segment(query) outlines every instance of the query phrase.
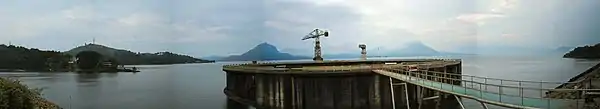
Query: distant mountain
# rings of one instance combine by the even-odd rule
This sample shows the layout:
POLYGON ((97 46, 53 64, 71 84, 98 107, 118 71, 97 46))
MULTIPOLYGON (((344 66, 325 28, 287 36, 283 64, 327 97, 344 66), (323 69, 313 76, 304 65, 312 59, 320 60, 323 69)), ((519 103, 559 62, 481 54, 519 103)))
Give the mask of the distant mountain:
MULTIPOLYGON (((441 52, 438 51, 426 45, 421 42, 413 42, 409 43, 403 48, 398 49, 386 52, 379 53, 373 52, 367 52, 367 57, 396 57, 415 56, 429 56, 450 55, 473 55, 471 54, 461 53, 441 52)), ((331 54, 327 54, 323 55, 325 59, 333 59, 354 58, 360 58, 361 54, 359 52, 355 52, 353 53, 347 53, 331 54)))
POLYGON ((564 46, 555 48, 535 47, 530 47, 503 45, 488 45, 484 46, 474 46, 462 48, 459 50, 462 51, 469 52, 466 54, 472 54, 490 56, 547 56, 556 57, 561 56, 565 53, 569 51, 575 47, 570 47, 564 46))
POLYGON ((443 52, 439 51, 441 52, 437 55, 453 56, 457 56, 470 55, 476 55, 478 54, 470 53, 462 53, 448 52, 443 52))
POLYGON ((578 47, 567 53, 562 57, 566 58, 570 58, 587 59, 600 59, 600 43, 592 46, 587 45, 582 47, 578 47))
POLYGON ((215 56, 212 56, 200 57, 207 60, 219 60, 224 58, 227 56, 221 56, 213 55, 215 56))
POLYGON ((126 50, 111 48, 106 46, 95 44, 87 44, 89 45, 81 46, 77 47, 63 53, 75 56, 80 52, 85 51, 94 51, 99 53, 105 56, 116 60, 119 64, 130 65, 136 65, 157 64, 169 64, 192 63, 200 63, 215 62, 213 61, 206 60, 195 58, 190 56, 177 54, 169 52, 145 53, 136 53, 126 50))
MULTIPOLYGON (((324 54, 323 57, 325 59, 339 59, 354 58, 360 58, 361 54, 359 53, 341 53, 339 54, 324 54)), ((368 53, 367 55, 369 55, 368 53)))
POLYGON ((307 59, 311 59, 310 57, 296 56, 292 55, 288 53, 283 53, 279 51, 276 47, 270 44, 266 43, 262 43, 248 51, 240 55, 235 55, 227 57, 220 59, 220 61, 242 61, 263 60, 288 60, 307 59))
POLYGON ((440 55, 441 53, 434 49, 426 45, 421 42, 410 42, 412 43, 408 43, 404 48, 388 53, 387 54, 391 56, 427 56, 440 55))
POLYGON ((569 52, 575 48, 576 47, 570 47, 562 46, 557 48, 556 47, 555 52, 565 53, 569 52))

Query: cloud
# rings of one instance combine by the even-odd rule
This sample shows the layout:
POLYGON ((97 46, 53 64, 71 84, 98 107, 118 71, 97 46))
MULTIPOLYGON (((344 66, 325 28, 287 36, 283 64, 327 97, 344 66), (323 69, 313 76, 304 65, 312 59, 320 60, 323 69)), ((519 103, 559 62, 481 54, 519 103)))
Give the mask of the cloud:
POLYGON ((264 22, 265 28, 265 41, 272 43, 283 49, 301 49, 307 52, 312 52, 313 44, 313 40, 300 40, 302 38, 314 29, 318 28, 330 31, 330 37, 322 38, 322 45, 325 52, 332 53, 347 51, 345 48, 350 48, 354 49, 356 45, 361 38, 363 30, 360 16, 349 8, 344 6, 323 4, 303 1, 268 1, 265 5, 267 16, 264 22))
POLYGON ((0 1, 0 17, 0 26, 0 40, 30 47, 46 49, 66 50, 90 41, 95 38, 98 43, 141 52, 173 51, 196 56, 239 54, 262 42, 268 42, 293 53, 312 53, 313 41, 299 39, 317 27, 331 31, 331 36, 323 39, 324 53, 340 53, 357 51, 356 44, 365 43, 369 47, 385 50, 396 50, 409 42, 420 41, 440 51, 461 51, 466 48, 507 45, 521 47, 548 47, 558 45, 566 46, 597 42, 597 32, 591 28, 597 28, 594 24, 599 17, 595 10, 600 4, 597 0, 585 0, 574 2, 563 0, 534 0, 528 1, 506 0, 488 0, 484 1, 462 0, 303 0, 268 0, 250 1, 228 0, 175 0, 171 1, 157 0, 136 0, 70 1, 66 0, 33 2, 28 0, 0 1))
POLYGON ((517 6, 518 1, 516 0, 491 0, 491 2, 488 7, 483 6, 482 12, 464 14, 457 17, 455 19, 464 21, 469 22, 475 23, 479 25, 483 25, 488 19, 499 18, 506 17, 506 14, 515 9, 517 6))
POLYGON ((461 20, 462 21, 474 23, 478 25, 482 25, 485 24, 485 20, 491 19, 494 18, 498 18, 505 17, 505 15, 504 14, 486 13, 478 13, 474 14, 463 15, 456 17, 457 20, 461 20))
MULTIPOLYGON (((303 0, 282 0, 270 2, 266 4, 268 16, 265 25, 273 31, 268 35, 273 42, 284 47, 294 49, 293 51, 300 51, 297 49, 302 49, 306 52, 312 52, 312 42, 298 41, 297 40, 315 28, 323 28, 331 31, 331 37, 325 38, 323 42, 323 47, 331 53, 350 52, 355 51, 357 44, 364 43, 370 47, 381 48, 391 50, 402 48, 404 43, 421 40, 426 38, 421 38, 418 34, 439 22, 462 13, 469 11, 471 6, 465 0, 458 3, 432 0, 415 1, 417 0, 377 0, 373 1, 355 0, 329 0, 325 1, 303 0), (423 7, 437 7, 429 9, 423 7)), ((445 43, 441 46, 447 45, 452 43, 445 43)), ((435 41, 439 39, 426 39, 435 41)))
MULTIPOLYGON (((172 12, 167 10, 175 9, 177 5, 187 4, 187 1, 180 1, 174 2, 182 4, 164 3, 160 3, 160 1, 133 1, 113 2, 109 1, 95 2, 81 2, 74 4, 65 5, 65 2, 57 1, 48 5, 37 8, 40 10, 18 10, 19 7, 0 7, 0 10, 13 10, 11 11, 2 11, 0 14, 11 16, 0 18, 0 30, 0 39, 11 41, 15 44, 44 49, 67 50, 76 46, 91 42, 94 37, 96 42, 118 48, 130 49, 134 51, 147 52, 154 52, 166 50, 177 50, 173 52, 183 52, 195 55, 208 55, 212 53, 222 54, 230 52, 229 50, 238 50, 240 45, 225 45, 225 42, 239 41, 237 42, 250 41, 242 38, 241 34, 252 34, 253 31, 248 31, 252 25, 247 25, 249 21, 238 20, 243 18, 236 14, 216 14, 220 11, 212 11, 212 9, 203 9, 204 7, 188 10, 177 10, 175 11, 194 12, 199 12, 185 14, 172 12), (196 46, 213 46, 221 44, 221 48, 206 48, 206 51, 213 51, 215 52, 196 51, 196 46), (209 15, 217 17, 216 19, 204 20, 204 15, 209 15), (55 8, 52 4, 60 4, 60 8, 55 8), (191 15, 203 16, 201 17, 186 17, 191 15), (22 13, 36 13, 34 14, 20 14, 22 13), (155 6, 160 5, 164 8, 156 8, 161 6, 155 6)), ((34 3, 19 2, 12 5, 18 4, 29 5, 34 3)), ((191 2, 200 3, 203 1, 188 1, 191 2)), ((211 1, 204 1, 204 3, 211 3, 211 1)), ((225 1, 223 4, 232 4, 225 1)))

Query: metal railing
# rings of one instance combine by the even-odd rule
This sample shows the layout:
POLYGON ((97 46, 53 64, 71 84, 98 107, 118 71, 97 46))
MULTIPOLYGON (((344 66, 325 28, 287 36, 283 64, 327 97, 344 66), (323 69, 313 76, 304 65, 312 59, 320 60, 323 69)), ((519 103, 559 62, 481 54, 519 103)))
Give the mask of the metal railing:
MULTIPOLYGON (((335 72, 343 72, 354 71, 358 71, 363 72, 361 71, 369 72, 373 70, 378 68, 378 66, 362 65, 355 65, 341 66, 337 66, 329 68, 325 67, 317 68, 301 68, 297 69, 293 68, 275 68, 267 66, 248 66, 248 64, 233 64, 231 65, 224 65, 224 69, 228 70, 232 70, 250 72, 269 73, 267 72, 287 73, 300 72, 305 73, 318 72, 322 73, 335 72)), ((398 68, 402 66, 395 66, 397 67, 392 67, 394 68, 398 68)))
MULTIPOLYGON (((545 88, 544 84, 578 84, 583 81, 571 82, 554 82, 532 81, 513 80, 492 78, 457 74, 423 70, 419 70, 414 72, 410 72, 403 69, 386 68, 382 68, 378 70, 389 71, 394 73, 408 76, 407 80, 427 85, 438 87, 441 89, 448 89, 454 92, 460 92, 464 94, 474 96, 483 99, 497 102, 523 106, 534 107, 538 107, 547 106, 544 108, 550 108, 554 100, 559 100, 570 101, 567 99, 582 99, 584 96, 578 96, 566 99, 565 98, 559 99, 544 97, 544 93, 548 91, 578 93, 584 93, 587 91, 600 91, 600 89, 586 89, 586 87, 582 87, 582 89, 563 89, 545 88), (533 105, 539 105, 537 106, 532 106, 532 103, 525 103, 526 102, 532 102, 537 100, 545 102, 545 104, 539 104, 533 103, 533 105), (450 83, 455 83, 459 81, 461 85, 447 84, 450 83), (454 89, 465 90, 463 91, 458 91, 454 89), (534 93, 539 92, 539 95, 534 93), (462 79, 457 79, 459 77, 462 79)), ((579 102, 575 101, 576 107, 580 107, 579 102)))

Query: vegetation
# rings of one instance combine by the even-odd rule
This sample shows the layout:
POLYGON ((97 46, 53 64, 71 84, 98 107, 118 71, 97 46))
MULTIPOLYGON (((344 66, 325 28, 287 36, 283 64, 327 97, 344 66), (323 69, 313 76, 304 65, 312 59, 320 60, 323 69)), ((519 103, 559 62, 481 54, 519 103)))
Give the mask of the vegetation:
POLYGON ((0 109, 56 109, 61 108, 57 105, 48 101, 41 97, 41 90, 39 89, 30 89, 25 85, 21 84, 20 81, 11 79, 4 78, 0 78, 0 109))
POLYGON ((76 55, 76 56, 78 59, 77 64, 79 68, 84 69, 91 69, 96 68, 101 61, 102 61, 101 59, 103 58, 102 55, 96 52, 92 51, 83 51, 76 55))
POLYGON ((573 58, 590 59, 600 59, 600 43, 592 46, 587 45, 583 47, 578 47, 569 52, 562 57, 569 58, 573 58))
POLYGON ((19 46, 14 46, 12 45, 8 46, 4 45, 0 45, 0 69, 19 69, 35 71, 46 71, 52 68, 55 69, 64 69, 68 68, 68 62, 72 56, 70 55, 65 55, 57 51, 45 51, 37 49, 30 49, 19 46))
POLYGON ((90 44, 78 47, 63 53, 56 51, 46 51, 33 48, 27 48, 19 46, 9 45, 0 45, 0 71, 15 71, 19 70, 30 71, 62 71, 69 70, 71 66, 69 63, 73 57, 78 55, 85 57, 90 57, 83 60, 78 60, 85 63, 90 63, 79 67, 95 67, 98 62, 86 62, 89 61, 93 61, 112 62, 112 67, 116 67, 116 65, 141 65, 164 64, 196 63, 200 63, 215 62, 213 61, 199 59, 189 56, 177 54, 169 52, 147 53, 135 53, 130 51, 111 48, 105 46, 94 44, 90 44), (78 54, 80 53, 85 54, 85 55, 78 54))
POLYGON ((77 47, 65 52, 66 54, 75 55, 83 51, 93 51, 97 52, 110 59, 114 59, 117 63, 125 65, 137 65, 168 64, 191 63, 200 63, 215 62, 213 61, 199 59, 189 56, 177 54, 169 52, 147 53, 135 53, 130 51, 112 48, 101 45, 95 44, 88 44, 88 45, 77 47))
POLYGON ((166 64, 185 63, 198 63, 211 62, 215 62, 206 60, 198 59, 188 56, 184 55, 181 55, 169 52, 159 52, 157 53, 146 53, 138 54, 139 58, 141 58, 139 62, 139 63, 150 64, 166 64))

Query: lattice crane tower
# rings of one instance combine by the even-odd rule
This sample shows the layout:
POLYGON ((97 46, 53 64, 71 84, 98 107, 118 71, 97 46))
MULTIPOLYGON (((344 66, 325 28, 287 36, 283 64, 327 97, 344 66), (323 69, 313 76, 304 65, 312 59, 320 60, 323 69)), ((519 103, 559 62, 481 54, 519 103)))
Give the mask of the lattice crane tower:
POLYGON ((321 55, 320 36, 328 37, 329 33, 328 31, 317 29, 315 29, 303 38, 302 39, 302 40, 313 39, 314 37, 315 41, 314 54, 315 55, 313 59, 315 61, 323 61, 323 59, 321 55))

